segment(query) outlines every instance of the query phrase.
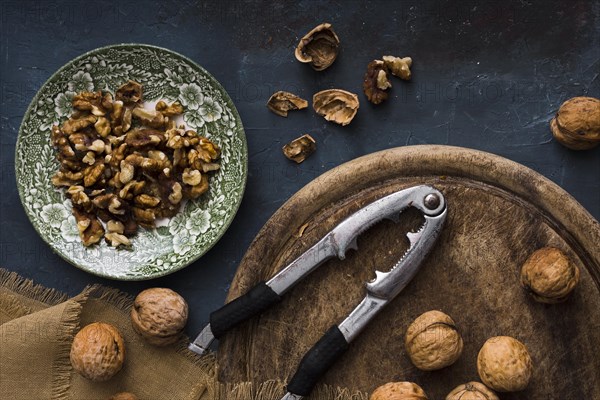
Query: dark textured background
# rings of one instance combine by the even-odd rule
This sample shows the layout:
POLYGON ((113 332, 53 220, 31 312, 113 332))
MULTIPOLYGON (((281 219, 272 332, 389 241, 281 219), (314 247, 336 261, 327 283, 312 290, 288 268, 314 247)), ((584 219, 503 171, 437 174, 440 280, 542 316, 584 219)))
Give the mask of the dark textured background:
POLYGON ((181 293, 191 305, 188 333, 193 336, 208 319, 209 312, 222 304, 236 267, 254 236, 272 213, 300 188, 325 171, 361 155, 393 147, 415 144, 448 144, 492 152, 525 165, 551 179, 575 197, 596 219, 600 218, 600 148, 585 152, 569 151, 552 140, 548 124, 559 105, 569 97, 583 95, 600 97, 600 1, 510 1, 506 2, 452 1, 280 1, 276 2, 234 1, 203 3, 189 0, 167 1, 24 1, 1 1, 0 14, 0 148, 0 265, 46 285, 75 295, 88 283, 104 283, 134 294, 149 286, 167 286, 181 293), (21 206, 14 178, 14 147, 21 119, 37 89, 62 65, 82 53, 100 46, 124 42, 148 43, 177 51, 202 65, 219 80, 232 97, 244 123, 249 149, 249 172, 246 193, 234 223, 218 244, 205 256, 187 268, 166 277, 146 282, 117 282, 97 278, 66 263, 38 237, 21 206), (291 113, 287 120, 268 111, 264 103, 275 90, 289 90, 309 99, 318 90, 337 87, 359 93, 361 107, 354 121, 344 128, 327 122, 310 110, 291 113), (368 62, 385 54, 414 57, 413 78, 409 83, 394 79, 389 101, 377 107, 368 103, 362 93, 362 78, 368 62), (341 52, 333 66, 320 74, 294 60, 293 51, 299 38, 320 22, 331 21, 342 42, 341 52), (300 166, 289 162, 280 152, 281 145, 307 132, 317 140, 318 151, 300 166))

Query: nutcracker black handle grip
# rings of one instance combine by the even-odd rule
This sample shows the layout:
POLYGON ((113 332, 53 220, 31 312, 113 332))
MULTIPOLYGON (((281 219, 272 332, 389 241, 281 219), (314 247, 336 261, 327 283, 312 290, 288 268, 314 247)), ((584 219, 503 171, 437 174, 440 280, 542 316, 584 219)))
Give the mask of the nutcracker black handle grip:
POLYGON ((228 331, 243 322, 260 313, 281 300, 281 296, 274 292, 264 281, 255 286, 245 294, 228 303, 219 309, 210 314, 210 322, 211 330, 215 338, 219 339, 228 331))
POLYGON ((293 394, 303 396, 308 396, 318 381, 342 354, 347 350, 349 346, 345 338, 337 326, 332 326, 324 335, 308 352, 301 361, 297 371, 287 386, 287 391, 293 394))

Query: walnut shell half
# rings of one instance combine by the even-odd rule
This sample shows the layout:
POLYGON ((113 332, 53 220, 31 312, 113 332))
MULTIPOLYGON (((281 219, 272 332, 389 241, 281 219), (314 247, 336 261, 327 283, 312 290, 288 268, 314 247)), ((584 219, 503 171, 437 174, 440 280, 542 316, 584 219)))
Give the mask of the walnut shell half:
POLYGON ((370 396, 369 400, 429 400, 422 388, 417 384, 410 382, 390 382, 378 387, 370 396))
POLYGON ((478 382, 471 382, 464 384, 460 385, 454 389, 447 395, 445 400, 499 400, 495 393, 488 388, 484 385, 478 382))
POLYGON ((555 117, 551 121, 550 125, 552 133, 556 140, 566 147, 575 150, 584 150, 594 148, 600 144, 600 100, 592 97, 574 97, 564 102, 559 109, 555 117))
POLYGON ((188 314, 188 306, 185 300, 178 294, 171 289, 163 288, 151 288, 143 291, 135 298, 131 313, 132 327, 149 343, 158 346, 165 346, 176 342, 184 328, 187 322, 188 314))
POLYGON ((308 107, 308 102, 292 93, 283 91, 277 91, 270 97, 267 103, 267 107, 272 111, 280 116, 287 117, 288 111, 293 110, 298 110, 303 109, 308 107))
POLYGON ((321 115, 327 120, 340 124, 344 126, 349 124, 355 116, 359 107, 358 95, 341 89, 329 89, 318 92, 313 95, 313 107, 316 112, 321 115))
POLYGON ((73 367, 79 374, 93 381, 99 382, 108 380, 121 370, 124 361, 125 351, 123 338, 117 328, 109 324, 97 322, 86 326, 75 335, 71 348, 70 355, 70 360, 73 367))
POLYGON ((477 367, 479 375, 484 384, 496 391, 501 392, 510 392, 524 390, 527 386, 532 374, 532 361, 525 345, 516 339, 506 336, 499 336, 488 339, 480 349, 477 360, 477 367))
POLYGON ((314 28, 301 39, 295 51, 295 56, 297 60, 303 63, 309 63, 315 70, 320 71, 326 69, 334 62, 338 55, 340 42, 330 23, 323 23, 314 28))
POLYGON ((407 352, 413 364, 418 368, 425 371, 437 370, 448 366, 456 362, 462 353, 463 347, 463 340, 452 318, 444 313, 436 310, 426 312, 413 321, 407 330, 405 340, 405 344, 407 352))
POLYGON ((308 133, 302 136, 283 146, 283 152, 285 156, 289 159, 298 163, 302 162, 310 155, 316 150, 316 142, 308 133))
POLYGON ((539 302, 552 304, 562 302, 566 300, 579 281, 580 273, 579 269, 563 252, 558 249, 550 247, 545 247, 534 252, 525 262, 521 270, 521 283, 530 294, 539 302))

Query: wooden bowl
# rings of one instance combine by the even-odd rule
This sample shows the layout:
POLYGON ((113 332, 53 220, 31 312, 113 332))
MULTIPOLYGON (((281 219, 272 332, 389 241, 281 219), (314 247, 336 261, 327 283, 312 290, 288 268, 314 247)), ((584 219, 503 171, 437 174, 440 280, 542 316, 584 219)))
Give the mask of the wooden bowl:
MULTIPOLYGON (((527 399, 531 400, 600 398, 600 359, 597 348, 600 343, 600 224, 564 190, 530 169, 495 155, 461 148, 435 145, 396 148, 361 157, 327 172, 306 186, 286 202, 262 228, 243 259, 232 284, 228 299, 236 298, 258 282, 267 279, 309 247, 344 218, 366 203, 399 189, 422 183, 433 185, 445 194, 448 206, 448 216, 443 233, 416 277, 402 293, 384 309, 323 378, 322 383, 368 392, 388 381, 404 380, 416 382, 434 399, 444 398, 456 385, 479 379, 476 366, 477 353, 487 338, 500 335, 513 336, 526 344, 534 362, 534 372, 528 388, 522 392, 502 394, 503 399, 527 399), (412 366, 404 347, 404 335, 409 324, 423 312, 435 309, 447 313, 456 321, 464 340, 464 352, 456 364, 438 371, 424 372, 412 366), (581 269, 581 281, 571 297, 564 303, 553 305, 536 303, 519 284, 519 273, 521 265, 534 250, 546 246, 554 246, 564 250, 581 269)), ((409 211, 399 224, 381 222, 359 238, 359 251, 350 253, 345 261, 335 259, 327 262, 287 294, 283 302, 226 335, 219 348, 220 379, 224 382, 287 380, 294 372, 303 355, 331 325, 341 322, 365 295, 364 282, 374 278, 374 269, 387 270, 406 248, 405 232, 419 225, 419 213, 409 211)))

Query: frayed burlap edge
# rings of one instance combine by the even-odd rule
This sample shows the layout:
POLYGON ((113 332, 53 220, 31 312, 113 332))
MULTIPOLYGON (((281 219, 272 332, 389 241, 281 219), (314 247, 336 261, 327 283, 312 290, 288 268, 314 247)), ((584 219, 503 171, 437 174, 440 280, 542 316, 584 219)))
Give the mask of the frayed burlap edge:
POLYGON ((67 300, 68 299, 68 295, 57 290, 45 287, 40 284, 36 284, 31 280, 23 277, 14 272, 9 271, 0 267, 0 286, 5 288, 15 293, 36 301, 46 304, 50 306, 56 305, 67 300))

